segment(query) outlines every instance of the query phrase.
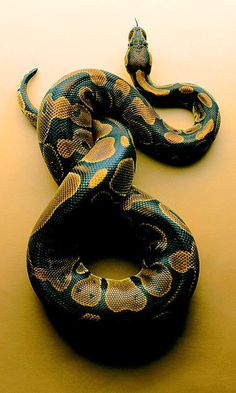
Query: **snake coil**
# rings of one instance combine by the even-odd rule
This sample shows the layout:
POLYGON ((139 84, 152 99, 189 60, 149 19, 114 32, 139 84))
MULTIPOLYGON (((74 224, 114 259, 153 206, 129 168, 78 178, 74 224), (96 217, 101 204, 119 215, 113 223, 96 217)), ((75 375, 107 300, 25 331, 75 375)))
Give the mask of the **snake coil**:
POLYGON ((154 320, 165 314, 173 313, 191 298, 197 283, 199 267, 198 253, 191 233, 185 223, 170 209, 132 185, 135 168, 135 146, 159 160, 178 165, 187 164, 204 154, 216 136, 220 122, 218 106, 212 96, 200 87, 189 83, 158 86, 153 83, 149 76, 151 69, 151 55, 148 49, 145 31, 137 25, 129 32, 129 44, 125 62, 135 87, 109 72, 95 69, 86 69, 70 73, 62 78, 49 89, 42 101, 39 111, 31 104, 26 91, 27 83, 37 70, 33 70, 23 77, 18 93, 21 110, 37 130, 42 154, 53 177, 59 186, 55 195, 38 220, 29 239, 27 260, 29 276, 33 287, 41 300, 55 310, 67 313, 77 320, 116 321, 154 320), (135 275, 121 280, 109 279, 94 275, 86 265, 86 248, 96 247, 97 243, 86 237, 91 233, 96 237, 89 220, 98 209, 100 213, 98 229, 109 209, 110 222, 108 230, 100 235, 104 243, 108 242, 108 232, 115 236, 114 224, 132 238, 132 246, 140 271, 135 275), (183 107, 193 111, 194 125, 186 130, 175 129, 164 122, 150 105, 162 107, 183 107))

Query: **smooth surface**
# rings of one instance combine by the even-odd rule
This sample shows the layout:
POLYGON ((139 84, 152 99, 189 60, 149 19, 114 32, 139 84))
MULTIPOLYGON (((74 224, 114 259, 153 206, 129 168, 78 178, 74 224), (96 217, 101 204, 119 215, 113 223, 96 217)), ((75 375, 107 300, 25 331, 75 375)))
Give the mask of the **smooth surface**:
MULTIPOLYGON (((1 17, 0 130, 1 211, 0 308, 0 389, 1 393, 46 392, 55 393, 118 392, 207 393, 236 393, 236 340, 235 249, 236 227, 235 199, 236 191, 235 177, 236 161, 236 51, 235 47, 236 27, 235 21, 236 1, 204 0, 184 0, 110 1, 106 0, 30 1, 11 0, 1 4, 1 17), (123 64, 127 43, 127 34, 134 24, 134 16, 147 33, 150 49, 153 55, 152 79, 159 84, 181 81, 199 84, 213 94, 221 108, 222 122, 217 139, 207 155, 196 164, 185 168, 173 168, 155 161, 139 152, 135 185, 168 205, 186 221, 193 233, 199 249, 201 261, 201 274, 184 332, 177 342, 167 354, 139 368, 115 367, 99 364, 76 353, 58 335, 46 316, 29 283, 26 271, 25 257, 28 238, 34 223, 53 195, 56 189, 39 151, 36 134, 18 109, 16 98, 16 90, 23 75, 36 65, 40 70, 28 87, 33 102, 38 106, 46 90, 64 74, 76 69, 90 67, 106 69, 130 81, 123 64)), ((160 114, 172 125, 188 127, 192 121, 191 113, 178 110, 160 110, 160 114)), ((109 266, 106 261, 97 268, 105 274, 109 274, 109 266)), ((134 268, 123 263, 123 276, 134 268)), ((145 345, 145 337, 141 337, 137 345, 145 345)), ((113 261, 110 270, 116 269, 113 261)))

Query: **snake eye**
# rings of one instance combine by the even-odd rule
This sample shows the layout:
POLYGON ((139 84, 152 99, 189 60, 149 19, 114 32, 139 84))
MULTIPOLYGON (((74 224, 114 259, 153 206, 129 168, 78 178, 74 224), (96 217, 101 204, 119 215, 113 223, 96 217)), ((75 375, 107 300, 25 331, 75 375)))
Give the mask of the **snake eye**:
POLYGON ((140 30, 140 31, 146 41, 147 37, 147 35, 145 31, 145 29, 144 31, 141 27, 140 30))
POLYGON ((133 35, 135 28, 131 28, 133 29, 129 32, 128 39, 130 41, 133 35))

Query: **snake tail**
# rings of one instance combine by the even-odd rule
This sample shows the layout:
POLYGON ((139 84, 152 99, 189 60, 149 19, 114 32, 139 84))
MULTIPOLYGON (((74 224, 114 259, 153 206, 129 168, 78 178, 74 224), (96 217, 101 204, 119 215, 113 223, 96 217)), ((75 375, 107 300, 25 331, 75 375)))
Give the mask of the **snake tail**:
POLYGON ((32 104, 27 93, 27 85, 30 80, 36 73, 38 69, 36 68, 35 68, 30 71, 24 76, 17 92, 17 96, 18 100, 21 110, 23 113, 27 118, 32 125, 36 128, 37 124, 38 111, 36 107, 32 104))

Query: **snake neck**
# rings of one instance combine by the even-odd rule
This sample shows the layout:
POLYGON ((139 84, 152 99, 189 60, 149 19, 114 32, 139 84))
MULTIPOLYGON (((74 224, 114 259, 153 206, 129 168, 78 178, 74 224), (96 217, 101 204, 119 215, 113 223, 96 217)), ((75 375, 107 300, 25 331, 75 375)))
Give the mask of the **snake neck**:
POLYGON ((149 75, 139 68, 137 71, 131 74, 130 75, 132 79, 134 85, 137 89, 150 103, 151 104, 155 106, 166 106, 170 92, 170 85, 165 85, 158 87, 152 80, 149 75))

